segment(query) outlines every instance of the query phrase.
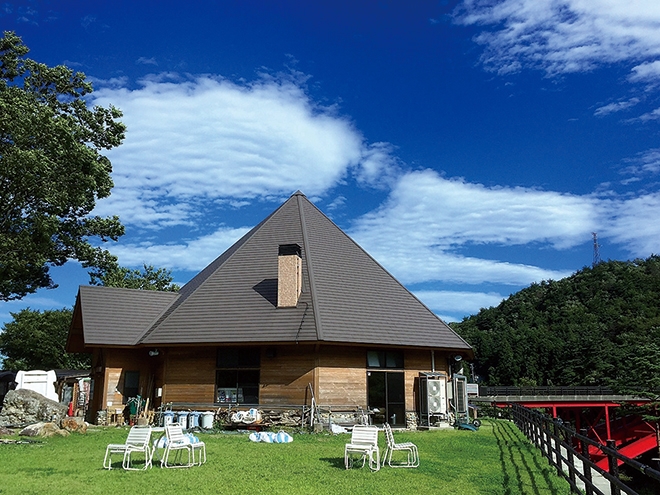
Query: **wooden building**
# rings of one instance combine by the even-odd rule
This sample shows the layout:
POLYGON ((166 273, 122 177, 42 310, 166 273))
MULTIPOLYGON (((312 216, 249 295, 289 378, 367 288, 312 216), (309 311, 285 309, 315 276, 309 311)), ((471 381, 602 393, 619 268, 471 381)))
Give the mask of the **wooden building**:
POLYGON ((177 293, 90 286, 80 286, 67 345, 69 352, 92 352, 94 389, 91 412, 122 405, 131 396, 149 397, 154 405, 170 402, 194 409, 232 405, 268 407, 299 407, 310 400, 312 391, 317 404, 337 408, 378 408, 380 412, 374 421, 404 425, 407 414, 417 412, 416 381, 421 372, 450 373, 450 363, 457 355, 472 358, 472 348, 435 315, 308 200, 299 191, 198 274, 177 293))

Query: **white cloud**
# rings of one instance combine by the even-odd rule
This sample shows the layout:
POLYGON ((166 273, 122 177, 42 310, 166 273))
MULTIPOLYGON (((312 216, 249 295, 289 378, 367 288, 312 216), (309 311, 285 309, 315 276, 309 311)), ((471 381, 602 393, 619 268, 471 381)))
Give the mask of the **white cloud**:
POLYGON ((140 57, 136 60, 136 64, 143 65, 153 65, 157 66, 158 64, 155 58, 151 57, 151 58, 144 57, 140 57))
POLYGON ((656 108, 650 112, 648 112, 638 117, 631 119, 629 119, 629 122, 644 122, 655 121, 660 119, 660 108, 656 108))
POLYGON ((653 148, 640 153, 635 158, 624 160, 630 164, 626 171, 634 175, 639 175, 645 173, 655 174, 660 173, 660 148, 653 148))
POLYGON ((594 200, 585 197, 526 188, 494 187, 490 188, 458 179, 445 179, 433 170, 424 170, 410 173, 402 177, 394 189, 387 203, 379 210, 362 217, 356 224, 356 231, 361 232, 366 230, 383 232, 382 237, 388 237, 389 227, 410 232, 413 238, 423 245, 445 248, 471 243, 482 244, 520 245, 532 242, 546 242, 560 249, 580 244, 579 238, 593 229, 594 200))
POLYGON ((476 314, 480 309, 498 305, 505 297, 500 294, 491 292, 446 291, 428 290, 414 291, 414 295, 433 311, 465 315, 476 314))
POLYGON ((493 30, 482 32, 474 39, 487 47, 482 59, 488 67, 501 72, 517 71, 523 67, 540 68, 551 74, 566 73, 590 70, 601 64, 624 62, 643 63, 635 67, 646 76, 656 73, 655 67, 640 68, 660 57, 660 2, 652 0, 465 0, 454 11, 456 22, 467 25, 495 25, 493 30))
POLYGON ((118 256, 119 262, 122 266, 140 266, 145 263, 174 270, 199 271, 206 266, 248 232, 250 229, 246 227, 236 228, 230 228, 224 227, 211 234, 195 239, 173 243, 161 244, 146 242, 138 244, 119 244, 110 248, 113 254, 118 256))
POLYGON ((631 73, 628 79, 632 82, 656 82, 660 80, 660 63, 659 59, 654 61, 641 64, 632 68, 631 73))
POLYGON ((605 232, 614 241, 623 245, 634 256, 643 257, 660 253, 660 222, 658 221, 660 209, 660 193, 655 193, 617 202, 611 202, 611 213, 605 232))
POLYGON ((123 111, 127 130, 125 143, 107 153, 113 164, 113 176, 116 186, 111 197, 99 203, 96 214, 119 213, 124 223, 139 223, 143 226, 160 227, 188 223, 203 211, 201 204, 210 200, 238 200, 287 196, 299 188, 309 196, 321 195, 339 183, 351 169, 360 180, 374 185, 382 176, 391 177, 397 161, 391 155, 391 147, 385 143, 368 145, 349 120, 311 100, 298 83, 269 78, 246 84, 239 84, 205 75, 185 80, 174 74, 164 74, 142 81, 142 87, 134 90, 114 86, 94 91, 94 103, 106 106, 111 103, 123 111))
POLYGON ((571 274, 564 271, 548 270, 533 266, 470 257, 459 254, 460 249, 471 245, 486 244, 505 246, 539 243, 562 249, 578 245, 588 239, 595 226, 598 203, 592 198, 521 188, 490 188, 456 179, 451 180, 443 178, 433 171, 426 170, 405 174, 393 190, 388 200, 381 208, 358 219, 349 233, 369 252, 404 283, 443 281, 474 283, 488 282, 523 285, 544 279, 557 279, 571 274))
POLYGON ((627 100, 611 103, 598 108, 595 110, 594 115, 599 116, 605 116, 614 113, 626 110, 636 105, 640 102, 639 98, 631 98, 627 100))
POLYGON ((356 174, 356 178, 359 183, 379 188, 388 188, 392 186, 401 172, 401 164, 394 154, 395 148, 390 143, 379 142, 371 145, 363 150, 363 154, 361 162, 356 174))

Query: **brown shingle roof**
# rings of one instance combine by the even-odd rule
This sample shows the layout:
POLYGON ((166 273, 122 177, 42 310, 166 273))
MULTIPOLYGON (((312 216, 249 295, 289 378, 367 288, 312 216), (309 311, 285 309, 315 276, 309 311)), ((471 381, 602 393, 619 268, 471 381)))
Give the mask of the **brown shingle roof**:
POLYGON ((135 345, 145 331, 180 295, 176 293, 96 286, 80 286, 76 303, 76 311, 81 317, 81 321, 74 317, 72 332, 78 324, 82 329, 85 345, 135 345))
MULTIPOLYGON (((302 193, 297 192, 267 218, 254 228, 182 288, 177 298, 170 299, 167 308, 151 304, 149 314, 141 317, 140 322, 145 324, 138 339, 138 322, 122 331, 136 338, 135 342, 147 345, 202 343, 285 342, 317 342, 426 347, 433 348, 469 350, 470 346, 425 306, 319 210, 302 193), (285 244, 298 244, 302 249, 303 290, 296 308, 277 308, 278 247, 285 244)), ((115 299, 106 301, 115 308, 99 310, 99 313, 121 312, 117 309, 125 303, 115 299)), ((103 322, 104 331, 114 331, 114 322, 103 322)), ((99 338, 102 331, 94 329, 93 335, 99 338)), ((84 324, 86 329, 89 321, 84 317, 84 324)))

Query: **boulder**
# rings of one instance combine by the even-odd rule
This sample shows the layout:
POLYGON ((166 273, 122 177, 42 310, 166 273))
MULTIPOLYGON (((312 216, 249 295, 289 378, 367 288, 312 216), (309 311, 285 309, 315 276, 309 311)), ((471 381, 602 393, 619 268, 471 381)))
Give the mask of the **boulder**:
POLYGON ((55 423, 51 422, 43 423, 45 422, 39 422, 30 425, 23 429, 19 434, 20 436, 37 437, 37 436, 42 437, 67 436, 70 434, 68 431, 61 429, 55 423))
POLYGON ((5 436, 12 435, 13 433, 13 431, 7 428, 3 427, 0 426, 0 436, 5 436))
POLYGON ((10 390, 6 395, 1 413, 0 414, 0 427, 5 426, 19 426, 31 424, 39 422, 54 422, 59 423, 62 419, 66 417, 67 410, 67 406, 55 401, 51 400, 40 394, 31 390, 26 389, 10 390))
POLYGON ((82 418, 78 417, 67 417, 62 419, 61 426, 64 430, 71 432, 86 433, 87 429, 87 424, 82 418))

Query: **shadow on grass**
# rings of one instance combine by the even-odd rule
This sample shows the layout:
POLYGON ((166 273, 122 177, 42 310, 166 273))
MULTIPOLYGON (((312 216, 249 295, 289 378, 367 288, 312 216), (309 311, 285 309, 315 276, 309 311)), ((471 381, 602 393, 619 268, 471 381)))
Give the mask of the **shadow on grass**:
POLYGON ((548 494, 557 495, 562 493, 554 487, 549 474, 549 467, 540 465, 535 448, 525 440, 521 441, 516 435, 513 423, 498 421, 493 424, 493 430, 500 453, 500 462, 502 466, 504 494, 509 495, 516 493, 532 493, 536 495, 548 494), (513 473, 508 473, 513 467, 513 473), (531 460, 533 468, 529 465, 531 460))
POLYGON ((332 458, 321 458, 318 460, 325 462, 331 466, 338 469, 345 470, 344 458, 343 457, 339 458, 334 457, 332 458))

